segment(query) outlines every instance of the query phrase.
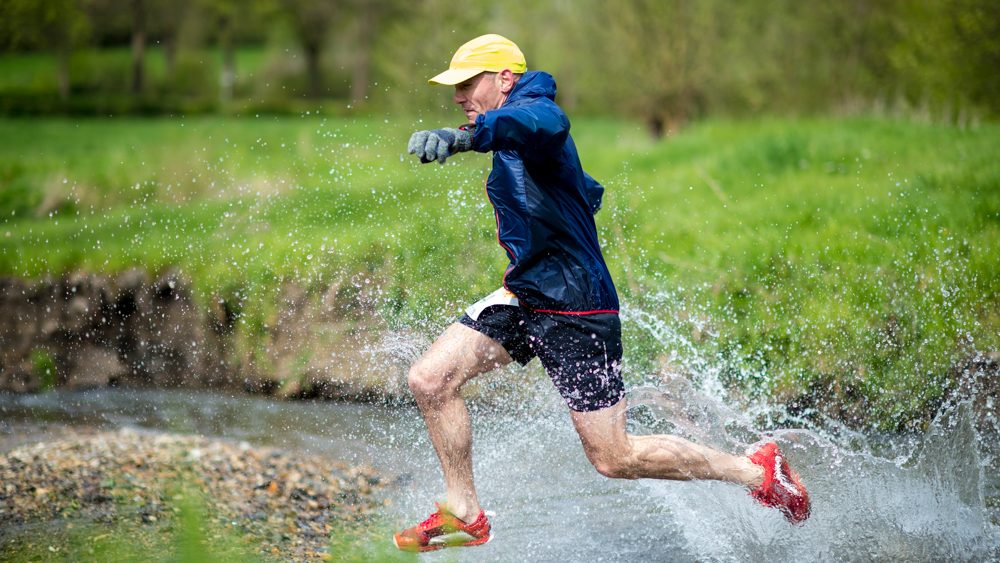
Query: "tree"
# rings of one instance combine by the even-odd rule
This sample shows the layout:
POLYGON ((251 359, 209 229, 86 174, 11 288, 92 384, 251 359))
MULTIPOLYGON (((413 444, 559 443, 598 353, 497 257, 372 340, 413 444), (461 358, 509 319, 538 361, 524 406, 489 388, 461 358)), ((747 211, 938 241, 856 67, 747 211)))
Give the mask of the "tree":
POLYGON ((929 103, 939 107, 944 113, 953 112, 952 117, 957 119, 966 105, 986 110, 995 115, 1000 114, 1000 4, 991 0, 922 0, 902 4, 897 14, 896 23, 899 29, 899 40, 890 55, 894 69, 898 74, 901 87, 908 99, 919 104, 929 103))
POLYGON ((613 3, 596 2, 592 8, 596 16, 590 21, 591 49, 596 49, 593 61, 616 61, 613 72, 607 64, 595 65, 590 71, 589 81, 601 85, 610 96, 607 103, 622 104, 645 121, 652 135, 660 137, 701 113, 715 77, 718 64, 719 20, 725 17, 723 4, 707 0, 692 2, 681 0, 625 0, 613 3))
POLYGON ((384 9, 380 2, 373 0, 360 0, 357 30, 356 51, 354 59, 351 87, 351 103, 356 107, 364 103, 367 98, 368 90, 371 81, 372 53, 374 36, 381 11, 384 9))
POLYGON ((950 21, 957 44, 953 60, 955 71, 956 84, 973 103, 979 104, 991 110, 995 115, 1000 113, 1000 3, 993 0, 952 0, 952 17, 950 21))
POLYGON ((56 58, 57 86, 60 98, 64 100, 68 99, 70 92, 70 79, 69 64, 72 51, 86 39, 89 33, 90 27, 79 0, 49 0, 42 2, 34 0, 3 0, 0 4, 0 45, 8 49, 42 49, 55 51, 56 58))
POLYGON ((395 84, 394 95, 387 98, 406 112, 431 106, 453 108, 448 101, 451 97, 444 88, 427 88, 427 79, 447 68, 451 56, 460 44, 481 34, 493 32, 490 15, 491 6, 484 3, 470 2, 462 4, 462 9, 456 11, 454 0, 424 0, 420 2, 405 2, 396 0, 393 4, 392 18, 384 18, 378 35, 379 40, 374 46, 375 69, 391 84, 395 84))
POLYGON ((220 49, 222 58, 221 73, 219 79, 220 91, 219 89, 220 100, 225 106, 233 97, 236 78, 235 47, 235 37, 242 6, 237 0, 204 0, 199 3, 199 11, 210 23, 210 28, 214 30, 215 40, 220 49))
POLYGON ((131 40, 132 60, 131 89, 133 94, 138 95, 143 92, 145 80, 144 71, 144 63, 146 40, 146 13, 145 0, 131 0, 130 7, 132 22, 132 35, 131 40))
POLYGON ((219 79, 219 94, 221 103, 225 105, 233 99, 237 76, 236 59, 236 45, 249 40, 260 41, 266 33, 266 22, 274 17, 277 6, 272 0, 193 0, 192 7, 195 16, 204 23, 207 36, 202 38, 214 42, 220 49, 222 62, 219 79))
POLYGON ((173 79, 175 71, 179 37, 180 32, 190 6, 189 0, 147 0, 146 11, 148 16, 147 22, 151 39, 158 40, 162 46, 163 50, 165 66, 165 78, 168 83, 173 79))
POLYGON ((282 0, 285 11, 290 20, 294 31, 302 47, 306 61, 307 79, 307 92, 310 97, 317 98, 322 96, 323 90, 323 85, 320 61, 322 50, 326 44, 331 29, 341 9, 340 2, 336 0, 282 0))

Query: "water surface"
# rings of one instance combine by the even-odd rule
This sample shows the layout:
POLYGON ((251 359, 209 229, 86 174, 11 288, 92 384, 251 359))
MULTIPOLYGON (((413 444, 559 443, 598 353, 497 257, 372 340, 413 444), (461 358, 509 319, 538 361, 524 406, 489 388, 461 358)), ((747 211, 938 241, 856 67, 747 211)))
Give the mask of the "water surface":
MULTIPOLYGON (((470 561, 626 561, 867 560, 880 559, 981 561, 1000 558, 1000 531, 995 496, 1000 484, 976 432, 967 403, 952 405, 924 436, 868 436, 810 430, 785 430, 773 434, 804 478, 813 499, 813 517, 800 527, 789 526, 777 511, 757 506, 739 486, 709 482, 613 481, 599 476, 585 459, 564 407, 545 381, 529 378, 528 385, 538 387, 532 401, 514 395, 472 404, 475 433, 475 470, 484 507, 494 512, 495 539, 486 546, 428 554, 425 558, 470 561)), ((340 403, 275 401, 265 398, 185 391, 107 389, 82 392, 57 391, 36 395, 0 395, 0 429, 8 433, 30 430, 43 437, 48 423, 193 433, 334 456, 349 462, 371 464, 393 480, 385 494, 392 500, 385 509, 388 520, 406 525, 423 518, 444 494, 438 468, 419 415, 413 407, 340 403)), ((641 433, 670 431, 733 451, 766 436, 747 421, 750 417, 688 387, 632 388, 629 429, 641 433)), ((516 370, 492 377, 517 376, 516 370)))

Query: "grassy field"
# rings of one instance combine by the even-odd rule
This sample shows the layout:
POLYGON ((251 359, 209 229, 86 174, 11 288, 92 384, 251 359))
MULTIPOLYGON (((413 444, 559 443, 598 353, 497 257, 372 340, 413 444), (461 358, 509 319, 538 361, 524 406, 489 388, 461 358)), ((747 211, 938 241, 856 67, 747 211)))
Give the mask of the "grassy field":
MULTIPOLYGON (((991 123, 972 129, 871 118, 707 122, 655 143, 635 123, 575 119, 573 131, 587 170, 609 188, 598 221, 608 261, 634 323, 625 323, 629 378, 644 381, 664 358, 690 370, 713 369, 730 388, 748 395, 772 394, 783 400, 805 391, 852 404, 857 421, 895 428, 925 418, 948 384, 950 368, 974 352, 1000 350, 1000 126, 991 123), (656 326, 683 336, 663 343, 656 326)), ((296 117, 0 120, 0 273, 33 277, 79 269, 116 272, 136 265, 154 271, 177 265, 194 282, 201 298, 243 296, 243 331, 252 336, 274 313, 274 296, 284 280, 316 288, 343 281, 378 287, 376 306, 392 324, 432 331, 498 283, 506 260, 495 241, 493 214, 482 191, 490 160, 485 155, 461 155, 444 166, 418 164, 403 153, 411 130, 440 125, 397 115, 356 119, 303 115, 296 117)))

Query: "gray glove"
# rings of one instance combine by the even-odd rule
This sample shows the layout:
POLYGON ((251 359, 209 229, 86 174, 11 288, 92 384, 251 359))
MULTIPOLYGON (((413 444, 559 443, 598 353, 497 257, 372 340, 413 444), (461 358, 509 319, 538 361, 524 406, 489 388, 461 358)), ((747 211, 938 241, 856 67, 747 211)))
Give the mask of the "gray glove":
POLYGON ((421 163, 428 163, 436 160, 443 165, 447 158, 455 153, 467 151, 471 149, 474 128, 440 128, 442 129, 427 130, 415 132, 411 137, 408 144, 408 152, 417 156, 421 163))

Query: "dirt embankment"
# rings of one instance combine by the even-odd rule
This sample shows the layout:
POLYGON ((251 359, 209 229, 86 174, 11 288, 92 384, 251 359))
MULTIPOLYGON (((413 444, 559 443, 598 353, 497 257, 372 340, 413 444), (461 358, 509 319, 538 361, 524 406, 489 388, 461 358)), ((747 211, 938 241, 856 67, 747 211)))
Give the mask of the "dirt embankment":
POLYGON ((175 272, 168 272, 155 279, 136 269, 112 277, 83 273, 34 281, 0 277, 0 391, 31 392, 54 387, 86 388, 118 385, 239 389, 289 397, 309 397, 406 400, 405 371, 409 359, 378 353, 380 343, 373 341, 375 315, 371 307, 359 306, 359 296, 336 285, 319 292, 308 292, 294 285, 284 286, 275 314, 262 333, 250 336, 238 328, 238 306, 217 298, 203 305, 194 301, 189 283, 175 272))
MULTIPOLYGON (((283 286, 272 316, 255 335, 240 325, 239 306, 219 298, 197 303, 186 280, 171 270, 154 279, 135 269, 112 277, 83 273, 31 282, 15 278, 0 278, 0 391, 31 392, 54 387, 84 388, 112 385, 162 387, 217 388, 288 397, 402 401, 412 400, 404 379, 408 366, 430 342, 428 337, 412 333, 387 334, 371 303, 376 301, 369 284, 346 282, 308 291, 291 283, 283 286)), ((807 389, 793 389, 775 396, 796 416, 826 416, 862 429, 875 423, 858 379, 842 381, 833 377, 819 378, 807 389)), ((959 392, 976 397, 987 411, 999 395, 1000 353, 977 354, 955 364, 948 380, 955 382, 941 400, 959 392)), ((928 423, 942 402, 934 401, 918 422, 928 423)))

